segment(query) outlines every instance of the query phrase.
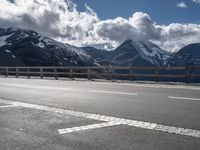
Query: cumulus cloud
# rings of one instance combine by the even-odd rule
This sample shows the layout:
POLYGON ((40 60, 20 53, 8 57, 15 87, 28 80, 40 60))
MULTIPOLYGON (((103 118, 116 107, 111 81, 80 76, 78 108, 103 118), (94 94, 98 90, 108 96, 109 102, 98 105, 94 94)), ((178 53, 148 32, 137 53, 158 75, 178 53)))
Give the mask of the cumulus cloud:
POLYGON ((161 38, 154 41, 156 43, 161 47, 166 50, 168 50, 172 52, 175 52, 181 48, 189 44, 194 43, 200 43, 200 25, 198 24, 188 24, 172 23, 172 24, 160 26, 161 25, 157 25, 162 29, 160 34, 161 36, 161 38))
POLYGON ((193 0, 194 3, 200 4, 200 0, 193 0))
POLYGON ((69 0, 0 0, 0 27, 11 27, 35 30, 36 31, 61 41, 78 46, 92 46, 109 49, 116 47, 120 44, 125 40, 130 38, 137 41, 144 40, 148 40, 152 41, 162 48, 169 51, 176 51, 182 47, 186 45, 191 43, 200 42, 200 24, 186 24, 174 23, 167 25, 158 25, 148 14, 141 12, 136 12, 131 16, 127 19, 119 17, 113 19, 101 20, 92 8, 86 5, 85 6, 85 11, 81 12, 78 11, 76 4, 69 0))
POLYGON ((149 40, 155 43, 162 48, 169 51, 174 52, 187 45, 193 43, 199 43, 200 41, 200 24, 186 24, 174 23, 167 25, 158 25, 148 14, 141 12, 135 12, 129 19, 119 18, 101 21, 96 24, 95 23, 95 27, 93 31, 96 37, 100 39, 104 39, 107 41, 116 41, 112 44, 116 44, 113 46, 117 46, 120 43, 124 41, 125 39, 130 38, 134 40, 149 40))
POLYGON ((176 5, 176 6, 180 8, 187 8, 187 6, 185 2, 181 2, 176 5))
POLYGON ((75 4, 70 1, 60 0, 13 0, 13 2, 6 0, 1 0, 0 5, 1 5, 0 14, 0 27, 13 27, 25 28, 35 30, 42 33, 55 38, 64 38, 69 41, 74 40, 80 40, 88 36, 87 33, 91 30, 92 24, 100 20, 99 19, 92 9, 86 6, 86 12, 78 12, 75 4))
POLYGON ((113 41, 117 41, 122 42, 128 38, 141 38, 136 36, 140 35, 139 34, 138 30, 134 27, 131 25, 129 21, 120 17, 118 17, 118 18, 110 20, 101 21, 94 25, 94 30, 92 31, 95 36, 98 37, 99 37, 113 41))

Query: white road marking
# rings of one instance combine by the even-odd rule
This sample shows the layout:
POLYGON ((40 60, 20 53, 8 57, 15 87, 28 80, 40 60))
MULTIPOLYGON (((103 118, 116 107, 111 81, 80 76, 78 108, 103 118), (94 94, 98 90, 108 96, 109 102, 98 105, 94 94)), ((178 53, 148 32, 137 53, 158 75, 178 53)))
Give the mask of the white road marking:
POLYGON ((155 123, 127 119, 101 115, 97 114, 86 113, 77 111, 68 110, 51 107, 39 105, 32 104, 14 101, 12 101, 4 100, 0 99, 0 102, 9 104, 23 107, 28 108, 46 111, 50 112, 63 114, 75 116, 90 119, 107 122, 112 122, 113 124, 114 125, 126 125, 140 128, 158 131, 164 132, 172 134, 172 133, 175 134, 188 136, 193 137, 200 138, 200 132, 199 130, 195 130, 177 127, 172 126, 168 126, 155 123), (116 124, 113 123, 114 121, 116 124))
POLYGON ((122 92, 108 91, 95 90, 91 90, 89 91, 95 93, 99 93, 112 94, 125 95, 129 95, 136 96, 139 94, 135 93, 130 93, 122 92))
POLYGON ((175 99, 186 100, 199 101, 200 101, 200 99, 196 98, 192 98, 180 97, 168 96, 169 99, 175 99))
MULTIPOLYGON (((124 82, 120 80, 116 80, 116 82, 107 82, 107 80, 97 80, 97 79, 92 82, 87 80, 83 80, 84 82, 77 80, 78 81, 64 80, 64 81, 74 83, 91 84, 99 85, 103 85, 116 86, 114 85, 121 86, 126 86, 137 87, 152 88, 156 88, 179 89, 200 90, 200 87, 198 86, 189 85, 179 82, 181 83, 171 83, 170 81, 170 84, 162 82, 158 83, 152 82, 139 82, 135 81, 131 82, 132 81, 128 82, 126 81, 124 82)), ((10 84, 8 83, 2 83, 5 82, 7 80, 14 80, 12 81, 19 80, 17 81, 21 80, 24 81, 29 80, 31 79, 21 78, 0 78, 1 82, 1 85, 6 84, 10 84)), ((34 80, 32 77, 33 83, 35 79, 35 81, 45 82, 49 82, 52 80, 43 80, 35 78, 34 80)), ((55 81, 58 82, 63 83, 63 81, 59 80, 60 81, 55 81)), ((51 81, 54 82, 54 80, 51 81)))
POLYGON ((4 106, 0 106, 0 108, 7 108, 14 107, 18 107, 15 105, 2 105, 4 106))
MULTIPOLYGON (((179 82, 180 83, 176 83, 172 82, 174 83, 169 82, 170 84, 162 82, 158 83, 159 82, 154 83, 156 82, 142 82, 144 81, 139 82, 135 81, 137 82, 132 81, 134 82, 124 82, 120 80, 115 82, 107 82, 107 80, 105 81, 97 80, 93 80, 97 82, 93 82, 89 81, 91 82, 85 81, 87 82, 81 82, 84 84, 89 84, 102 85, 106 86, 105 85, 113 86, 117 85, 115 86, 126 86, 135 87, 150 88, 154 88, 158 89, 156 88, 172 89, 184 89, 189 90, 187 89, 192 90, 200 90, 200 87, 198 86, 189 85, 179 82)), ((77 81, 68 81, 71 82, 79 82, 77 81)))
POLYGON ((83 126, 69 128, 63 129, 58 129, 59 134, 65 134, 75 132, 83 131, 87 130, 100 128, 113 126, 117 125, 121 125, 121 124, 120 122, 116 122, 113 121, 109 122, 102 123, 96 124, 94 124, 83 126))
MULTIPOLYGON (((24 88, 39 89, 54 90, 70 91, 73 92, 84 92, 83 90, 68 88, 62 87, 64 88, 60 87, 55 87, 39 86, 35 86, 31 85, 30 87, 30 85, 16 84, 5 83, 1 85, 7 86, 18 87, 24 88)), ((98 93, 113 94, 126 95, 130 95, 135 96, 139 94, 135 93, 128 93, 124 92, 108 91, 94 90, 90 90, 88 91, 94 93, 98 93)))
POLYGON ((64 88, 60 87, 56 87, 44 86, 39 86, 29 85, 21 84, 17 84, 3 83, 4 84, 0 84, 4 86, 19 87, 24 88, 39 89, 54 90, 61 90, 68 91, 72 91, 72 89, 71 88, 67 88, 63 87, 64 88))

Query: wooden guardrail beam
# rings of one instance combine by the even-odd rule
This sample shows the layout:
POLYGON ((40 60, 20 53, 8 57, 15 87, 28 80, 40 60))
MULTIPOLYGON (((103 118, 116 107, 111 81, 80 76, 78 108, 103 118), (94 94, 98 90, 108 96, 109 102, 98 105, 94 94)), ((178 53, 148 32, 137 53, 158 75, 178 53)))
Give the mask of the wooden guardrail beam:
POLYGON ((40 77, 42 80, 45 75, 52 76, 54 76, 56 80, 57 80, 59 76, 68 76, 73 79, 74 75, 77 76, 83 76, 89 79, 89 81, 92 77, 97 78, 107 78, 105 79, 110 80, 113 78, 122 77, 127 79, 132 80, 136 77, 140 77, 142 78, 144 77, 155 78, 156 81, 158 81, 162 78, 185 78, 185 82, 189 82, 190 78, 200 78, 200 66, 172 66, 142 67, 128 66, 130 67, 115 66, 109 67, 111 66, 102 66, 104 67, 94 66, 82 67, 78 66, 78 67, 74 66, 60 67, 48 67, 44 66, 30 67, 26 67, 22 66, 24 67, 0 67, 0 73, 6 75, 4 76, 15 75, 18 77, 21 75, 27 75, 29 79, 31 75, 41 76, 40 77), (175 70, 179 70, 183 72, 183 74, 174 74, 170 71, 177 71, 175 70), (199 70, 198 74, 190 74, 191 69, 192 70, 199 70), (145 73, 140 73, 145 71, 149 71, 145 73), (121 70, 119 74, 118 72, 121 70))

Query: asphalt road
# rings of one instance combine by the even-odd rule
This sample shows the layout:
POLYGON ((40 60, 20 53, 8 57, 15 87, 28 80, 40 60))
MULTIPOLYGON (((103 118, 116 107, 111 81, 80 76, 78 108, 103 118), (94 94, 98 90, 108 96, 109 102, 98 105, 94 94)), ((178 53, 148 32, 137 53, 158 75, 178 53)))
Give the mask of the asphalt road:
POLYGON ((98 82, 84 81, 74 81, 27 79, 0 78, 0 149, 5 150, 200 150, 200 87, 157 84, 121 83, 98 82))

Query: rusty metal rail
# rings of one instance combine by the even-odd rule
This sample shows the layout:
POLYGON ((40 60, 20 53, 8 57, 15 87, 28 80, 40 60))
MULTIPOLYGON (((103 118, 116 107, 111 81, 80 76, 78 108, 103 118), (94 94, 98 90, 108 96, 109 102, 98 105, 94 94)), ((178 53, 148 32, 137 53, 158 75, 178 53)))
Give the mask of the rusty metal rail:
POLYGON ((151 78, 156 81, 158 81, 162 79, 177 78, 181 79, 188 83, 189 82, 191 78, 200 79, 200 66, 185 66, 181 67, 177 66, 173 66, 145 67, 137 67, 131 66, 127 67, 115 66, 110 67, 106 66, 100 67, 76 67, 72 66, 64 67, 45 67, 39 66, 41 67, 0 67, 0 75, 8 76, 10 75, 18 77, 21 76, 26 76, 29 78, 33 76, 37 76, 41 78, 42 80, 44 76, 53 77, 57 79, 60 77, 65 77, 72 78, 81 77, 91 79, 99 79, 97 78, 110 80, 115 79, 125 79, 132 80, 140 78, 151 78))

